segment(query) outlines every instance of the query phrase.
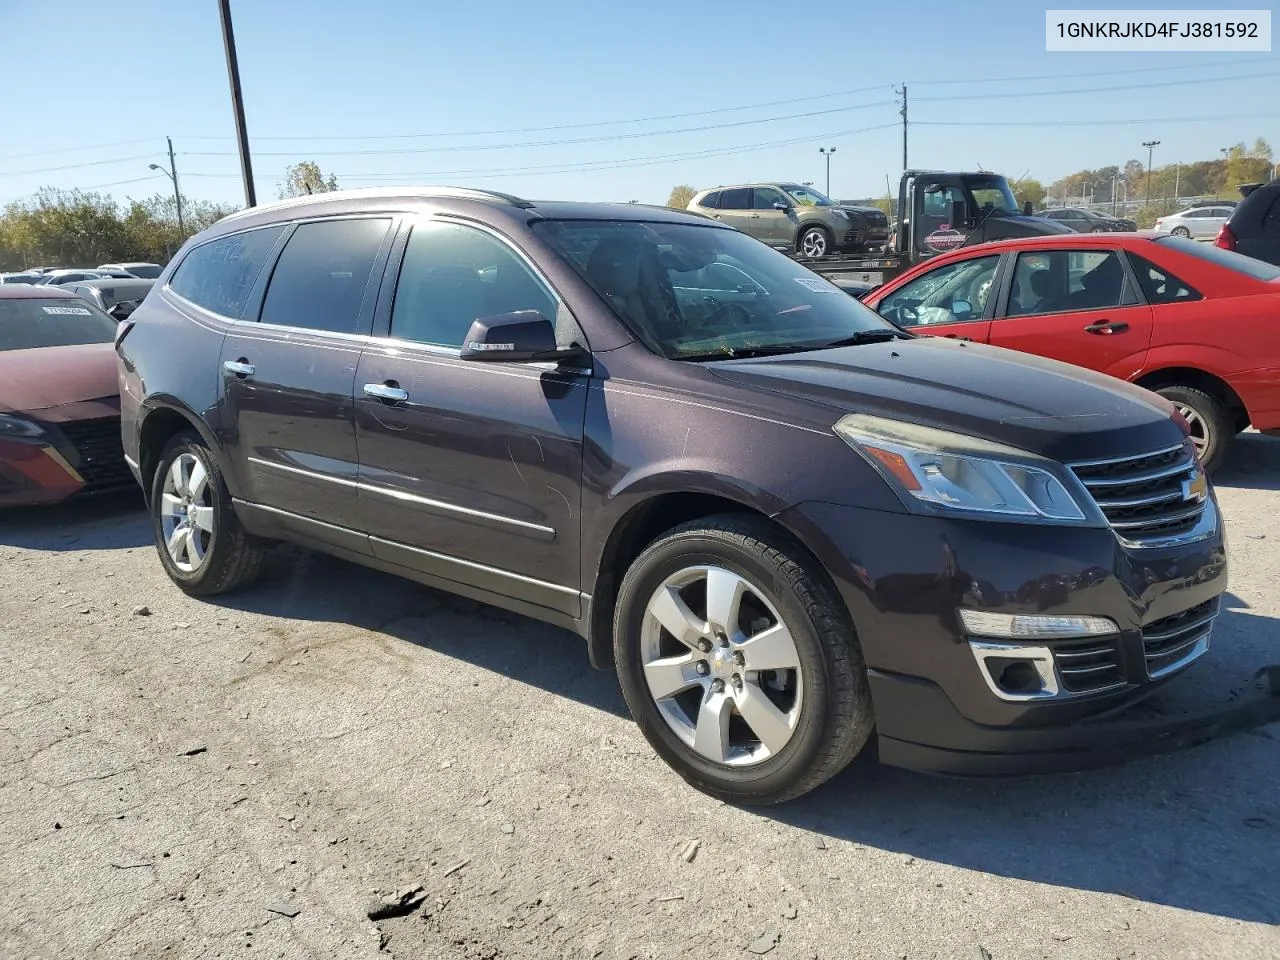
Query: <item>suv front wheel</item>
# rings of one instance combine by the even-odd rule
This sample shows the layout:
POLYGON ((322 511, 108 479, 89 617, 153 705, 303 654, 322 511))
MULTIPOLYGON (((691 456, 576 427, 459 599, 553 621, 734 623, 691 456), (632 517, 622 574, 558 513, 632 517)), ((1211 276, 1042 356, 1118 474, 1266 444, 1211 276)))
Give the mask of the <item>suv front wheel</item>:
POLYGON ((831 250, 831 240, 829 234, 824 228, 817 226, 812 226, 801 231, 797 241, 797 250, 806 257, 819 257, 824 256, 831 250))
POLYGON ((257 577, 265 554, 260 546, 243 528, 236 515, 219 466, 213 454, 196 433, 186 432, 174 436, 166 445, 152 483, 151 506, 154 534, 159 556, 167 574, 186 594, 208 596, 223 593, 245 585, 257 577))
POLYGON ((633 562, 620 587, 614 626, 615 657, 625 699, 643 734, 660 756, 694 787, 728 802, 759 804, 779 803, 808 792, 844 768, 864 746, 875 723, 862 653, 842 605, 798 545, 763 520, 726 514, 678 526, 657 539, 633 562))

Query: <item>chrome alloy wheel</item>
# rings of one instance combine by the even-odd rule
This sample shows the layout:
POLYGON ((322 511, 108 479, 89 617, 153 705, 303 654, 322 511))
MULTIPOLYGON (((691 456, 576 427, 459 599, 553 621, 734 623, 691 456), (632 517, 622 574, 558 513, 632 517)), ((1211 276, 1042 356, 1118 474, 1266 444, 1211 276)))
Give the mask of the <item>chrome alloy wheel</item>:
POLYGON ((806 256, 813 257, 820 257, 825 255, 827 251, 827 241, 825 233, 820 229, 809 229, 801 238, 802 253, 806 256))
POLYGON ((184 573, 193 573, 205 560, 214 534, 214 514, 211 490, 205 465, 194 454, 184 452, 175 459, 165 477, 159 510, 165 545, 170 557, 177 568, 184 573))
POLYGON ((1209 445, 1209 428, 1204 418, 1192 407, 1179 403, 1176 408, 1186 421, 1190 430, 1190 436, 1198 457, 1203 461, 1209 445))
POLYGON ((804 687, 799 657, 792 633, 762 591, 740 575, 718 566, 701 566, 682 569, 664 580, 647 603, 641 630, 641 661, 649 692, 667 725, 687 746, 708 760, 733 767, 751 767, 777 755, 794 736, 802 707, 804 687))

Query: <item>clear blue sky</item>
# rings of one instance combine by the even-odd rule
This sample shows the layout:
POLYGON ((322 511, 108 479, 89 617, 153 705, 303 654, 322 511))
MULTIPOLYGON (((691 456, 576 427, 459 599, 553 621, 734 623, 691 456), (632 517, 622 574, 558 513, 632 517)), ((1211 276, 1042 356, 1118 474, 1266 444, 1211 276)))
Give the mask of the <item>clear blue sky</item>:
MULTIPOLYGON (((782 178, 826 183, 819 146, 835 146, 830 189, 838 198, 880 194, 901 169, 901 134, 893 86, 906 80, 911 98, 910 162, 921 167, 993 169, 1050 181, 1077 169, 1146 158, 1139 142, 1157 138, 1156 164, 1214 157, 1220 147, 1262 136, 1280 148, 1280 54, 1073 54, 1044 52, 1044 4, 1009 0, 801 5, 745 0, 648 0, 642 4, 573 0, 474 0, 451 4, 405 0, 232 0, 259 201, 273 198, 288 163, 311 158, 347 186, 418 182, 486 186, 533 197, 664 202, 672 185, 782 178), (702 111, 701 115, 618 123, 702 111)), ((168 191, 167 180, 146 166, 166 161, 164 136, 172 135, 186 196, 237 203, 242 197, 216 0, 138 0, 113 7, 94 0, 0 0, 1 71, 6 107, 0 150, 0 202, 22 197, 45 185, 99 189, 120 198, 168 191)))

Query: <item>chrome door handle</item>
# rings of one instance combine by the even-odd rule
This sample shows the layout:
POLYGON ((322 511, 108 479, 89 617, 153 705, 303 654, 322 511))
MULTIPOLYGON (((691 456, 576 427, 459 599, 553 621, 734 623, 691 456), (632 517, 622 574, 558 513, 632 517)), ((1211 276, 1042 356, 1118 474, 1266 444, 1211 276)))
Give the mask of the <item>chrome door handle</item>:
POLYGON ((394 403, 407 401, 409 395, 406 391, 392 383, 368 383, 363 386, 363 392, 368 396, 383 401, 394 403))
POLYGON ((254 365, 242 360, 238 361, 228 361, 224 362, 224 370, 238 377, 245 378, 253 376, 256 369, 254 365))

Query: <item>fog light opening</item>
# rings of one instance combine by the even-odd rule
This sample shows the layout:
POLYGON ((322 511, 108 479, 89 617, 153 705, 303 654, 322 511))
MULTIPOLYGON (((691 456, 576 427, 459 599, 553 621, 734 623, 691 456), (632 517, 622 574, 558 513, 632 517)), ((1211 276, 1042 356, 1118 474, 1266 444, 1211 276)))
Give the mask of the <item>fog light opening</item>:
POLYGON ((1061 694, 1052 651, 1042 646, 969 640, 969 646, 976 659, 984 681, 992 692, 1001 699, 1009 701, 1022 701, 1055 698, 1061 694))
POLYGON ((1025 660, 1014 660, 1001 666, 999 662, 988 664, 988 668, 993 671, 993 679, 1002 690, 1017 694, 1035 694, 1043 691, 1044 685, 1040 675, 1032 663, 1025 660))

